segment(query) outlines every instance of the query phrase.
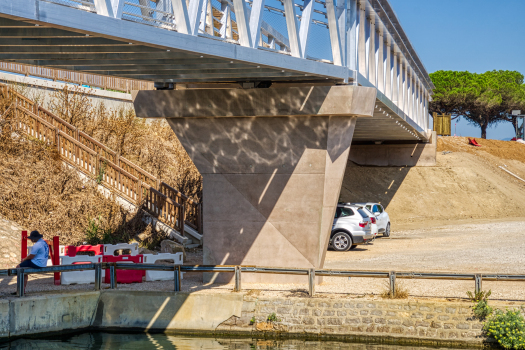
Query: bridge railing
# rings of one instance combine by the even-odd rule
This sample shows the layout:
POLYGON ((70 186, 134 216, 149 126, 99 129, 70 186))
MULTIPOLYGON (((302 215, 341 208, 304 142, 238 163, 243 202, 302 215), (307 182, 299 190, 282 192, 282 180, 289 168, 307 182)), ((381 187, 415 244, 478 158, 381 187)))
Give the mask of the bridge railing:
POLYGON ((153 90, 155 85, 151 82, 93 74, 43 67, 0 61, 0 70, 10 72, 49 79, 67 82, 82 85, 120 91, 128 93, 133 90, 153 90))
POLYGON ((24 275, 29 274, 40 274, 56 272, 64 272, 86 270, 95 270, 95 290, 100 290, 102 285, 102 269, 109 269, 111 290, 117 288, 116 270, 133 270, 174 271, 174 291, 181 291, 181 272, 196 272, 229 273, 234 273, 234 292, 240 292, 242 288, 242 274, 251 273, 297 275, 307 277, 309 297, 315 296, 315 281, 317 276, 328 277, 340 277, 379 278, 388 279, 390 296, 396 297, 396 279, 427 279, 450 280, 467 280, 474 281, 474 289, 476 293, 482 291, 482 281, 525 281, 525 275, 492 273, 437 273, 402 271, 404 272, 388 271, 336 270, 327 269, 299 268, 265 267, 230 265, 174 265, 101 263, 93 263, 91 264, 63 265, 39 268, 20 268, 0 270, 0 276, 17 276, 17 296, 24 297, 24 275))
POLYGON ((12 98, 14 103, 9 107, 16 116, 18 130, 35 139, 55 147, 62 160, 87 175, 99 184, 144 210, 156 218, 177 230, 184 236, 184 224, 189 226, 201 233, 201 204, 188 197, 166 184, 125 158, 35 103, 4 85, 0 85, 0 93, 6 98, 12 98))

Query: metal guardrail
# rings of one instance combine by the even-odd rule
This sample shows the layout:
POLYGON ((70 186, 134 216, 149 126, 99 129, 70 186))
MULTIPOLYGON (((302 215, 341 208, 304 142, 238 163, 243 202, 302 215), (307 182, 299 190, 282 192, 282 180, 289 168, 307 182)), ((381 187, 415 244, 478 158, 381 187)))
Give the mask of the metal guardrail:
POLYGON ((316 269, 303 269, 249 266, 217 265, 166 265, 144 264, 114 263, 93 263, 89 264, 65 265, 39 268, 17 268, 0 270, 0 276, 17 276, 17 295, 20 297, 24 296, 24 275, 29 274, 38 274, 58 272, 66 272, 86 270, 95 270, 95 290, 100 290, 102 282, 102 269, 109 270, 110 276, 110 289, 117 288, 116 270, 141 270, 174 271, 174 291, 181 291, 181 272, 197 272, 234 273, 235 279, 234 292, 239 292, 242 288, 241 279, 242 273, 255 273, 301 275, 308 276, 309 292, 310 297, 315 295, 315 276, 341 277, 389 278, 390 294, 395 297, 396 289, 396 279, 431 279, 454 280, 475 280, 475 292, 480 292, 482 288, 482 281, 525 281, 525 275, 511 274, 497 274, 439 273, 403 272, 387 271, 359 271, 316 269))

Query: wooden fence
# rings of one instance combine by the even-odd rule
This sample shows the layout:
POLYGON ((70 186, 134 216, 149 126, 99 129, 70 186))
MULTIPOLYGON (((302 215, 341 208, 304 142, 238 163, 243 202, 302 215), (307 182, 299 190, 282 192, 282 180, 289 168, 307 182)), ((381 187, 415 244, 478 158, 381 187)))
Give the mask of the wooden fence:
POLYGON ((153 90, 154 86, 153 82, 114 77, 101 75, 77 72, 22 64, 0 61, 0 70, 21 74, 39 77, 82 85, 120 91, 128 93, 133 90, 153 90))
POLYGON ((434 132, 435 130, 437 135, 446 136, 451 136, 451 115, 449 114, 438 115, 435 111, 433 114, 434 130, 434 132))
POLYGON ((0 84, 0 94, 5 98, 13 98, 13 103, 10 108, 17 115, 17 128, 26 134, 33 138, 54 146, 61 157, 65 162, 93 178, 98 183, 123 198, 136 205, 184 235, 184 230, 181 224, 182 222, 201 233, 201 205, 163 182, 109 148, 22 95, 10 89, 7 85, 0 84))

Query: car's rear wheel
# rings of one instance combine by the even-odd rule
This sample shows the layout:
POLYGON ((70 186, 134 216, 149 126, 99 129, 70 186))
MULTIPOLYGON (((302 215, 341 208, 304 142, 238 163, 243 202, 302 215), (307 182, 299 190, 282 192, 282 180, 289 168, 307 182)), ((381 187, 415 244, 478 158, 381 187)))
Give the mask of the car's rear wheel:
POLYGON ((332 239, 332 245, 335 251, 345 251, 349 250, 352 245, 352 240, 349 234, 343 232, 339 232, 334 235, 332 239))
POLYGON ((384 237, 389 237, 390 235, 390 223, 388 223, 385 230, 383 234, 384 237))

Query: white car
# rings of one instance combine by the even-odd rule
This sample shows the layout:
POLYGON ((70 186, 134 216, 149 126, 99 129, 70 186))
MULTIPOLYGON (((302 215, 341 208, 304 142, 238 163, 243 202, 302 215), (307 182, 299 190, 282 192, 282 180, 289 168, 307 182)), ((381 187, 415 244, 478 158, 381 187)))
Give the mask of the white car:
POLYGON ((377 237, 378 231, 377 220, 374 214, 367 208, 363 206, 363 207, 360 208, 362 209, 367 213, 371 220, 371 232, 374 236, 374 238, 377 237))
POLYGON ((346 204, 338 204, 337 206, 330 239, 330 246, 337 251, 345 251, 356 248, 359 244, 365 244, 375 238, 372 234, 371 229, 371 219, 365 210, 359 207, 346 204))
POLYGON ((364 207, 374 214, 377 222, 378 233, 382 233, 383 237, 390 237, 391 228, 389 215, 386 212, 381 204, 370 202, 365 203, 353 203, 351 204, 360 207, 364 207))

